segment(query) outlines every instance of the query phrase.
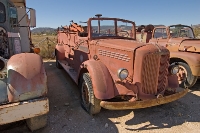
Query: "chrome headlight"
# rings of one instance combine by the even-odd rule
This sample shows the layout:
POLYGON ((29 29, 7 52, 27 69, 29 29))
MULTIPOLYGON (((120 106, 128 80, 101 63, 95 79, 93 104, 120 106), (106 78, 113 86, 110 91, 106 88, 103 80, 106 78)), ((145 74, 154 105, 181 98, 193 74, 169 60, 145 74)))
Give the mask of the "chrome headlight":
POLYGON ((177 65, 171 65, 170 67, 169 65, 169 70, 170 74, 174 74, 174 75, 178 73, 179 71, 179 66, 177 65))
POLYGON ((123 80, 127 78, 129 73, 128 74, 128 70, 124 68, 122 68, 118 70, 118 78, 121 80, 123 80))

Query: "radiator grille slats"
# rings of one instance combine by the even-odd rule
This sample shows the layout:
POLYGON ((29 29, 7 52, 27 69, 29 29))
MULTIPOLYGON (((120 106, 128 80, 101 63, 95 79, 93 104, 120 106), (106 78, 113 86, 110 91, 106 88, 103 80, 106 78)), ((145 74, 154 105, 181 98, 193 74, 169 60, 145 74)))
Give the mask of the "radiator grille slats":
POLYGON ((169 54, 165 54, 167 55, 161 55, 160 64, 159 74, 158 81, 158 85, 157 90, 158 88, 158 93, 162 92, 167 86, 168 81, 167 80, 168 71, 169 63, 169 54))
POLYGON ((169 54, 162 54, 162 55, 159 53, 151 53, 153 54, 148 54, 144 57, 142 73, 142 91, 147 94, 156 94, 163 91, 166 87, 168 81, 167 80, 168 69, 169 63, 169 54))
POLYGON ((142 91, 147 94, 156 94, 157 92, 157 88, 158 82, 155 81, 158 81, 158 77, 159 71, 158 73, 159 66, 159 62, 158 62, 160 58, 161 57, 157 54, 148 54, 144 59, 143 63, 142 76, 142 91))

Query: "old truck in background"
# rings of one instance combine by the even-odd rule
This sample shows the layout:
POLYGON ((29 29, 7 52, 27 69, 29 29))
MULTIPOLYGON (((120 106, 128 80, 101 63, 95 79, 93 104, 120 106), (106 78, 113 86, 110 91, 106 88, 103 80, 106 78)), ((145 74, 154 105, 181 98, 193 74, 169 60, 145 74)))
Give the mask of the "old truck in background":
POLYGON ((72 21, 70 25, 58 28, 57 43, 55 50, 56 60, 56 66, 65 70, 80 88, 81 96, 81 106, 90 114, 95 114, 99 113, 102 107, 106 109, 115 110, 134 109, 150 107, 171 102, 176 100, 187 94, 188 90, 189 89, 179 88, 178 79, 176 75, 179 70, 176 64, 169 65, 169 59, 170 53, 166 48, 160 45, 149 44, 141 43, 136 41, 135 23, 131 21, 117 18, 99 17, 102 15, 97 13, 97 17, 89 18, 84 27, 72 21))
POLYGON ((37 53, 39 53, 39 48, 34 48, 31 41, 31 36, 30 27, 35 27, 36 25, 35 10, 31 8, 26 8, 26 0, 1 0, 0 3, 0 125, 4 125, 10 123, 26 119, 27 124, 29 128, 33 131, 43 127, 47 124, 47 114, 49 111, 49 104, 47 96, 47 78, 42 59, 37 53))
POLYGON ((192 27, 185 25, 181 25, 181 24, 166 26, 155 27, 151 24, 146 26, 143 25, 139 26, 137 30, 136 29, 137 40, 141 42, 148 43, 158 44, 167 48, 170 52, 170 64, 172 64, 176 63, 179 67, 179 71, 177 74, 179 82, 179 84, 183 87, 187 87, 191 88, 196 82, 198 78, 200 75, 200 53, 199 55, 200 49, 200 39, 196 39, 193 31, 192 27))

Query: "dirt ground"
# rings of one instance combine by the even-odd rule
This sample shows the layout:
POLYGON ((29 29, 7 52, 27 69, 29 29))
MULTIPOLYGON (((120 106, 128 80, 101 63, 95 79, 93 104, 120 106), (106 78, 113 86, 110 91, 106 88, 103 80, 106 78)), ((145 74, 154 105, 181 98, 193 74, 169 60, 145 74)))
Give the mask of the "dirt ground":
MULTIPOLYGON (((44 63, 46 68, 48 79, 48 87, 49 91, 48 95, 50 102, 50 111, 48 115, 48 124, 45 128, 35 131, 35 133, 56 133, 73 132, 89 133, 93 132, 97 133, 117 133, 142 132, 146 133, 151 132, 158 133, 162 132, 167 133, 171 132, 176 133, 197 133, 200 129, 200 82, 197 83, 187 95, 180 99, 171 103, 159 106, 143 109, 133 110, 113 111, 102 109, 100 113, 95 116, 90 116, 84 111, 80 105, 79 91, 76 85, 70 78, 64 70, 57 69, 55 65, 55 61, 48 61, 44 63)), ((26 125, 25 121, 21 121, 1 126, 0 127, 0 133, 28 133, 30 132, 26 125)))

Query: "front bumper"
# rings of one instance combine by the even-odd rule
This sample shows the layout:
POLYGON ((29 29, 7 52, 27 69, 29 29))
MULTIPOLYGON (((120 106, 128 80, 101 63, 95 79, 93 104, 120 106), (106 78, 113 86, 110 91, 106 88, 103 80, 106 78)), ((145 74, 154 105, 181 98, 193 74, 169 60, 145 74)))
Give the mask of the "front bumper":
POLYGON ((129 101, 125 102, 115 102, 101 101, 100 106, 106 109, 113 110, 119 110, 134 109, 145 108, 159 105, 168 103, 176 100, 181 98, 182 97, 187 94, 188 90, 187 88, 183 90, 174 94, 167 96, 161 97, 163 98, 152 99, 141 101, 127 102, 129 101))
POLYGON ((21 102, 15 103, 3 105, 0 106, 0 125, 8 124, 9 123, 26 119, 41 115, 46 114, 49 112, 49 103, 48 98, 39 98, 41 99, 37 99, 21 102))

